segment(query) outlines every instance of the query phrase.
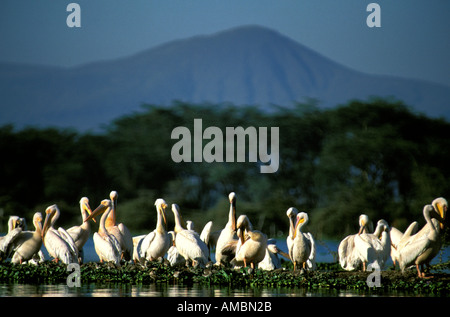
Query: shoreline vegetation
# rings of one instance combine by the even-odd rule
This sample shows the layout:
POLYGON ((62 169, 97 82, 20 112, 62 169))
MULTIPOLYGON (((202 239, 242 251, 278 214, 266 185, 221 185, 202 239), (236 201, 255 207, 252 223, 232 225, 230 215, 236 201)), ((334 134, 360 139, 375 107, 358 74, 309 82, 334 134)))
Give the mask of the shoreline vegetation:
MULTIPOLYGON (((214 285, 224 287, 273 287, 317 289, 356 290, 369 290, 375 294, 382 294, 387 291, 405 291, 414 292, 420 295, 447 296, 450 294, 450 274, 446 273, 450 268, 450 262, 441 263, 431 266, 429 273, 434 277, 427 279, 418 278, 415 270, 407 270, 403 272, 392 268, 380 272, 380 287, 369 287, 367 281, 371 272, 354 271, 350 272, 342 270, 338 263, 318 263, 317 270, 304 273, 292 271, 292 263, 284 260, 282 268, 271 271, 246 268, 235 269, 210 265, 205 268, 172 267, 165 261, 144 262, 135 264, 127 263, 119 267, 111 263, 90 262, 80 265, 80 285, 94 283, 98 285, 105 284, 122 284, 143 285, 157 283, 164 283, 170 285, 214 285)), ((65 284, 71 272, 66 265, 49 261, 37 265, 17 265, 10 263, 3 263, 0 267, 0 282, 5 283, 28 284, 65 284)))

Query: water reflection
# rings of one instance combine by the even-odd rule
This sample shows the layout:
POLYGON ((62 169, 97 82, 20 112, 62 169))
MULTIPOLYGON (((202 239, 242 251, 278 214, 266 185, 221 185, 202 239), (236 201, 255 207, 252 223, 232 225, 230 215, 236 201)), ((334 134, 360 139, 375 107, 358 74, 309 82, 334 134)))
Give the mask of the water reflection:
MULTIPOLYGON (((332 297, 377 296, 424 296, 423 294, 413 292, 395 291, 380 293, 369 290, 348 290, 326 289, 286 288, 282 287, 276 288, 237 288, 213 286, 202 286, 198 285, 190 286, 186 286, 162 284, 141 285, 119 284, 98 284, 92 283, 76 288, 70 288, 64 284, 58 284, 54 285, 48 284, 43 285, 25 284, 0 284, 0 296, 29 297, 332 297)), ((425 296, 430 296, 432 294, 426 294, 425 296)))

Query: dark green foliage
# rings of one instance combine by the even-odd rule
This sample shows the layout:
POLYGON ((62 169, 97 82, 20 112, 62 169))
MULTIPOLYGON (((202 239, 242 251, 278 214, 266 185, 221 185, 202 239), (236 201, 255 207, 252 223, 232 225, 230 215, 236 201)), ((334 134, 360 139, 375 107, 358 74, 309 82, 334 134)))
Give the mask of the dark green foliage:
MULTIPOLYGON (((232 105, 193 105, 177 102, 170 107, 144 106, 141 112, 117 119, 98 134, 84 133, 68 130, 28 128, 17 132, 10 126, 0 127, 0 207, 3 211, 2 226, 12 213, 31 219, 35 211, 43 212, 46 206, 57 202, 61 210, 59 225, 64 227, 81 223, 78 204, 81 196, 88 196, 92 209, 114 189, 119 192, 118 221, 123 222, 134 232, 147 232, 155 227, 154 201, 161 196, 169 203, 179 203, 184 218, 193 220, 198 232, 209 219, 214 221, 214 231, 222 228, 226 221, 229 205, 226 197, 231 190, 237 193, 237 213, 248 215, 257 229, 261 229, 270 236, 286 236, 288 223, 285 212, 291 205, 310 213, 310 229, 317 238, 340 238, 357 231, 358 214, 365 213, 375 222, 382 218, 403 231, 415 219, 423 226, 422 207, 440 195, 449 199, 450 187, 450 165, 448 161, 450 145, 450 124, 442 119, 432 119, 415 113, 400 103, 376 99, 367 101, 352 101, 347 105, 328 110, 318 109, 314 103, 297 105, 290 109, 275 107, 271 113, 261 112, 256 106, 236 107, 232 105), (203 127, 216 126, 225 131, 225 127, 280 127, 280 167, 276 174, 261 174, 256 163, 174 163, 169 155, 176 140, 171 140, 171 131, 178 126, 184 126, 193 131, 193 121, 196 117, 203 119, 203 127)), ((174 224, 169 216, 169 229, 174 224)))

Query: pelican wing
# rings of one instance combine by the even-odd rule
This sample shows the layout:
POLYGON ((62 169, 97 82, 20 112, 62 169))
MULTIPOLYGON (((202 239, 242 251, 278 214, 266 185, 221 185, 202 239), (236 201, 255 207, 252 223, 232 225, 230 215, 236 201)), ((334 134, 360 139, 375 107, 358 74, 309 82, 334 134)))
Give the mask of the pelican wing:
POLYGON ((140 248, 140 256, 142 257, 146 257, 147 250, 148 250, 151 244, 155 239, 156 235, 156 233, 157 232, 153 231, 151 232, 145 236, 145 238, 141 241, 140 248))
POLYGON ((60 237, 66 242, 72 254, 77 258, 78 258, 78 248, 77 248, 73 238, 71 236, 64 228, 60 227, 59 227, 57 231, 58 232, 60 237))
POLYGON ((202 265, 206 264, 208 257, 209 250, 205 243, 201 240, 198 234, 192 231, 186 230, 182 230, 176 234, 175 244, 180 254, 186 259, 195 260, 201 262, 202 265))
POLYGON ((132 255, 133 249, 133 247, 132 236, 128 228, 122 223, 121 222, 118 226, 118 228, 123 238, 124 246, 127 252, 129 252, 131 258, 132 255))
POLYGON ((4 257, 8 257, 11 252, 11 250, 13 246, 13 244, 17 237, 21 234, 22 230, 22 228, 21 227, 17 227, 6 234, 0 241, 0 253, 2 258, 4 257))
POLYGON ((307 263, 309 269, 315 269, 316 267, 316 263, 315 259, 316 255, 316 248, 315 241, 311 233, 307 233, 303 234, 305 235, 310 244, 310 254, 307 263))
POLYGON ((120 244, 114 236, 110 235, 106 235, 102 236, 96 232, 93 237, 95 249, 101 261, 111 261, 116 264, 120 264, 120 258, 121 254, 120 250, 120 244))
POLYGON ((213 222, 211 221, 209 221, 204 227, 200 235, 200 239, 207 245, 209 245, 209 237, 210 235, 213 222))
POLYGON ((429 247, 430 243, 430 239, 428 238, 426 230, 422 230, 410 237, 408 241, 402 245, 402 248, 398 250, 398 258, 400 266, 403 268, 407 267, 413 263, 417 257, 418 257, 429 247))

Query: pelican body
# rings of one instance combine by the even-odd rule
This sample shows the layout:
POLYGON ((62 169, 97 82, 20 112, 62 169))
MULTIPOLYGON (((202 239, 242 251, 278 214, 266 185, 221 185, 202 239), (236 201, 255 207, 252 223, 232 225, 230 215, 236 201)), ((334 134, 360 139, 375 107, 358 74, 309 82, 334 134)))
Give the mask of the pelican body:
POLYGON ((82 224, 78 226, 74 226, 66 230, 74 241, 77 248, 79 252, 79 257, 80 255, 79 261, 82 262, 83 260, 83 248, 85 244, 89 238, 90 232, 90 223, 86 221, 87 217, 92 213, 92 211, 89 205, 89 201, 87 197, 82 197, 79 202, 80 206, 80 209, 82 217, 82 224))
POLYGON ((306 225, 309 220, 308 213, 302 212, 297 214, 297 221, 295 227, 294 239, 289 250, 289 255, 294 265, 294 272, 299 264, 303 269, 307 269, 307 262, 308 260, 315 264, 315 243, 313 237, 311 233, 302 233, 302 227, 306 225))
POLYGON ((234 192, 231 192, 229 195, 230 208, 229 212, 228 221, 224 228, 221 231, 216 244, 216 251, 215 256, 217 265, 229 263, 233 256, 230 252, 225 251, 227 244, 231 242, 236 240, 235 235, 236 237, 236 196, 234 192))
POLYGON ((34 255, 38 253, 42 245, 42 224, 43 218, 41 212, 36 212, 33 217, 33 223, 35 227, 35 231, 22 231, 14 242, 14 254, 12 258, 11 262, 16 264, 18 263, 22 264, 24 262, 32 259, 34 255))
POLYGON ((391 243, 389 231, 389 227, 386 221, 382 219, 378 221, 376 229, 373 234, 365 233, 358 234, 355 238, 355 247, 356 253, 359 259, 363 264, 363 271, 366 271, 367 264, 372 265, 376 264, 380 269, 384 269, 385 262, 386 262, 390 254, 391 248, 391 243))
POLYGON ((166 221, 165 208, 167 207, 167 203, 162 199, 157 199, 155 202, 157 213, 157 224, 156 229, 145 236, 142 240, 138 242, 137 249, 137 254, 141 257, 145 258, 150 261, 154 261, 160 258, 164 257, 171 245, 172 239, 169 233, 165 230, 166 221))
POLYGON ((339 245, 338 249, 339 261, 340 264, 343 269, 349 271, 354 270, 359 267, 362 263, 357 253, 355 245, 355 237, 361 234, 368 233, 369 217, 362 213, 359 217, 359 229, 358 234, 350 235, 344 238, 339 245))
POLYGON ((10 257, 13 247, 15 239, 19 236, 22 230, 26 230, 26 224, 25 219, 21 218, 17 216, 10 216, 8 222, 8 233, 4 236, 0 237, 0 261, 4 260, 10 257))
POLYGON ((178 205, 172 203, 172 210, 174 214, 175 220, 175 226, 174 230, 175 234, 175 245, 179 253, 185 258, 186 262, 192 261, 192 264, 194 267, 199 265, 204 268, 208 260, 209 254, 209 250, 206 244, 201 240, 199 235, 196 232, 188 230, 183 227, 178 205))
POLYGON ((61 260, 65 264, 78 263, 78 250, 73 240, 66 230, 60 227, 57 231, 54 227, 54 225, 61 214, 57 205, 51 205, 46 210, 46 216, 42 231, 42 236, 43 242, 49 254, 57 261, 61 260))
POLYGON ((437 255, 441 247, 440 231, 443 227, 448 207, 447 201, 443 198, 437 198, 432 203, 432 205, 425 205, 423 209, 423 214, 426 221, 426 224, 420 231, 413 235, 405 233, 399 243, 397 248, 399 265, 402 271, 411 265, 415 265, 420 278, 425 278, 425 273, 421 271, 420 266, 429 265, 430 261, 437 255))
POLYGON ((101 214, 103 215, 100 220, 98 232, 94 233, 93 237, 95 250, 101 262, 112 262, 117 265, 121 264, 120 263, 122 251, 119 242, 114 235, 110 234, 105 227, 105 223, 112 209, 112 204, 111 200, 105 199, 100 204, 85 220, 85 222, 90 220, 101 214))
POLYGON ((115 190, 110 192, 110 197, 112 204, 112 206, 108 216, 105 222, 105 227, 109 234, 113 235, 120 244, 121 248, 121 259, 128 261, 132 259, 133 253, 133 242, 131 234, 128 228, 122 223, 116 224, 116 214, 118 194, 115 190))

